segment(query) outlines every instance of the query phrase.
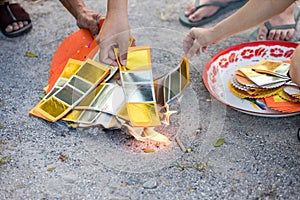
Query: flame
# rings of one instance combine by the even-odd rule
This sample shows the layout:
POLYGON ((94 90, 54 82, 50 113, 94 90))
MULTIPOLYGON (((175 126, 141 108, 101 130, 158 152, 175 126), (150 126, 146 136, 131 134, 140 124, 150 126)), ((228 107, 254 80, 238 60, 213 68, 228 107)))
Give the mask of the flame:
POLYGON ((143 130, 138 133, 138 130, 127 124, 123 124, 123 126, 125 126, 130 134, 136 138, 137 140, 145 142, 145 141, 150 140, 158 142, 163 143, 166 145, 172 144, 171 143, 171 142, 167 137, 160 133, 154 130, 154 127, 144 127, 143 130))
POLYGON ((147 134, 147 138, 148 136, 150 140, 155 140, 153 141, 161 142, 168 146, 170 144, 171 144, 170 140, 164 135, 156 131, 155 131, 153 127, 147 127, 149 128, 144 128, 144 132, 146 136, 147 134))
MULTIPOLYGON (((128 124, 123 124, 124 127, 127 128, 129 134, 130 134, 135 137, 135 139, 139 140, 144 142, 150 140, 158 142, 163 143, 168 146, 171 142, 166 136, 161 133, 160 133, 155 130, 154 131, 154 127, 133 127, 128 124)), ((177 113, 177 111, 170 110, 169 105, 166 103, 162 108, 166 109, 164 113, 162 113, 162 123, 168 126, 169 124, 170 126, 170 116, 175 113, 177 113)))
POLYGON ((163 114, 164 118, 162 123, 166 124, 167 126, 170 125, 170 116, 173 114, 177 113, 177 111, 173 111, 169 109, 169 105, 166 103, 164 107, 166 110, 165 114, 164 112, 163 114))

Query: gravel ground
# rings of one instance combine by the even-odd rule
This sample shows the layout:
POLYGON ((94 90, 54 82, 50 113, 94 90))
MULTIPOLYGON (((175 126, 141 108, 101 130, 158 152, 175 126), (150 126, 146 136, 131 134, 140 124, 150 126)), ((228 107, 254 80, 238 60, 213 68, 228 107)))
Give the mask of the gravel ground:
MULTIPOLYGON (((37 104, 48 79, 51 60, 58 46, 68 35, 77 30, 74 19, 58 2, 49 0, 19 1, 32 16, 33 29, 30 33, 18 38, 10 39, 0 34, 0 123, 1 127, 0 132, 0 199, 300 199, 300 144, 295 135, 300 123, 299 116, 280 118, 265 118, 244 114, 227 107, 216 101, 207 91, 202 81, 202 69, 211 56, 224 48, 246 41, 250 31, 244 32, 225 40, 209 49, 207 54, 191 60, 191 84, 185 92, 181 102, 172 102, 171 108, 178 111, 171 119, 171 126, 161 128, 172 139, 172 144, 166 147, 150 142, 144 143, 128 139, 129 135, 116 131, 103 131, 99 127, 87 129, 69 129, 62 123, 52 124, 28 115, 29 110, 37 104), (185 146, 192 149, 191 153, 183 153, 174 140, 175 135, 180 137, 185 146), (213 147, 213 142, 219 138, 225 138, 225 143, 219 147, 213 147), (37 58, 24 57, 26 50, 38 54, 37 58), (154 153, 143 153, 146 147, 155 149, 154 153)), ((137 38, 137 45, 150 45, 153 50, 154 65, 174 66, 183 54, 181 48, 183 37, 189 29, 180 25, 178 19, 179 12, 187 2, 173 0, 157 1, 143 0, 145 1, 130 0, 129 12, 133 35, 137 38)), ((87 5, 101 13, 105 12, 105 1, 101 4, 94 0, 86 0, 87 5)))

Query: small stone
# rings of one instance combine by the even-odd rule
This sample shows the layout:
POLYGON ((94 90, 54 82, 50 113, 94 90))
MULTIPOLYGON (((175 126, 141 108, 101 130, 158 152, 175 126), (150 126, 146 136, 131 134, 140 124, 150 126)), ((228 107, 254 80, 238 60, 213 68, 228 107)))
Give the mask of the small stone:
POLYGON ((121 187, 126 187, 127 185, 127 183, 123 182, 121 183, 121 187))
POLYGON ((151 179, 149 180, 143 184, 143 188, 146 189, 153 189, 157 188, 158 185, 156 180, 155 179, 151 179))
POLYGON ((247 131, 246 136, 251 137, 252 135, 252 133, 248 132, 247 131))
POLYGON ((75 183, 78 179, 78 176, 74 174, 70 173, 66 173, 68 174, 63 174, 62 177, 64 181, 70 184, 71 184, 75 183))

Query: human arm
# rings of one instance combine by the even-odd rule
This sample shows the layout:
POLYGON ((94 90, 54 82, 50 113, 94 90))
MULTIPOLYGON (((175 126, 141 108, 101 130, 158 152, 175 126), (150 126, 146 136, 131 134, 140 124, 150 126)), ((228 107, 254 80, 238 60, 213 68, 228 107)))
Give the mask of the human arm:
POLYGON ((296 1, 294 0, 256 0, 249 0, 246 4, 235 13, 224 20, 223 20, 214 26, 209 28, 192 28, 188 33, 184 41, 183 48, 188 57, 190 57, 196 54, 200 56, 200 48, 206 49, 208 45, 216 43, 225 38, 243 31, 253 27, 284 11, 287 8, 296 1))
POLYGON ((100 62, 112 65, 117 65, 113 49, 115 48, 119 48, 119 57, 123 65, 126 58, 126 53, 129 45, 130 37, 130 29, 128 19, 127 6, 128 0, 107 0, 107 15, 103 25, 99 34, 97 37, 97 42, 100 48, 100 52, 99 56, 100 62))
POLYGON ((102 15, 91 10, 84 4, 83 0, 60 0, 60 1, 64 6, 73 16, 76 19, 78 28, 82 28, 89 29, 90 31, 93 35, 97 35, 99 32, 99 28, 98 26, 101 16, 102 15))
POLYGON ((299 88, 300 86, 300 45, 298 45, 293 54, 291 61, 289 74, 293 82, 297 84, 299 88))

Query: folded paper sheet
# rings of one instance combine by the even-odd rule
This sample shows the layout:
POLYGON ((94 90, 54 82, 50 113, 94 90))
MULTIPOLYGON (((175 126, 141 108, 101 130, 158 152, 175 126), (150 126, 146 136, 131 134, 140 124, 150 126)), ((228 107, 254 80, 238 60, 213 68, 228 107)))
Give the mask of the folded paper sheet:
POLYGON ((287 74, 289 70, 289 61, 281 62, 268 60, 264 60, 255 65, 249 66, 239 67, 235 74, 235 76, 229 81, 228 86, 231 92, 237 96, 248 100, 255 101, 259 99, 264 102, 270 108, 284 113, 288 113, 299 112, 300 102, 300 98, 296 98, 300 96, 300 89, 296 84, 292 83, 290 79, 287 74))
POLYGON ((126 98, 126 104, 129 117, 132 126, 143 127, 152 127, 161 125, 156 102, 154 86, 152 72, 152 67, 150 51, 150 47, 132 47, 128 49, 126 66, 122 66, 119 61, 119 63, 121 78, 126 98))
POLYGON ((118 118, 117 115, 119 113, 125 102, 125 98, 122 87, 116 84, 106 83, 102 83, 81 102, 73 109, 74 110, 62 119, 70 122, 76 123, 78 127, 86 127, 98 125, 102 125, 105 128, 121 128, 121 126, 124 121, 118 118))
MULTIPOLYGON (((89 59, 79 67, 79 68, 67 81, 67 82, 50 96, 46 95, 46 99, 44 99, 30 112, 37 115, 42 115, 44 119, 54 122, 60 119, 69 112, 87 95, 102 81, 108 76, 110 72, 110 68, 104 66, 97 62, 96 62, 89 59)), ((57 81, 61 82, 62 78, 57 81)), ((60 85, 59 84, 54 85, 60 85)))
POLYGON ((244 67, 239 68, 239 72, 240 72, 250 80, 258 86, 262 87, 263 88, 268 88, 273 84, 280 83, 285 84, 283 83, 290 79, 287 75, 287 73, 289 69, 289 64, 281 62, 269 61, 270 60, 265 60, 254 66, 244 67))

